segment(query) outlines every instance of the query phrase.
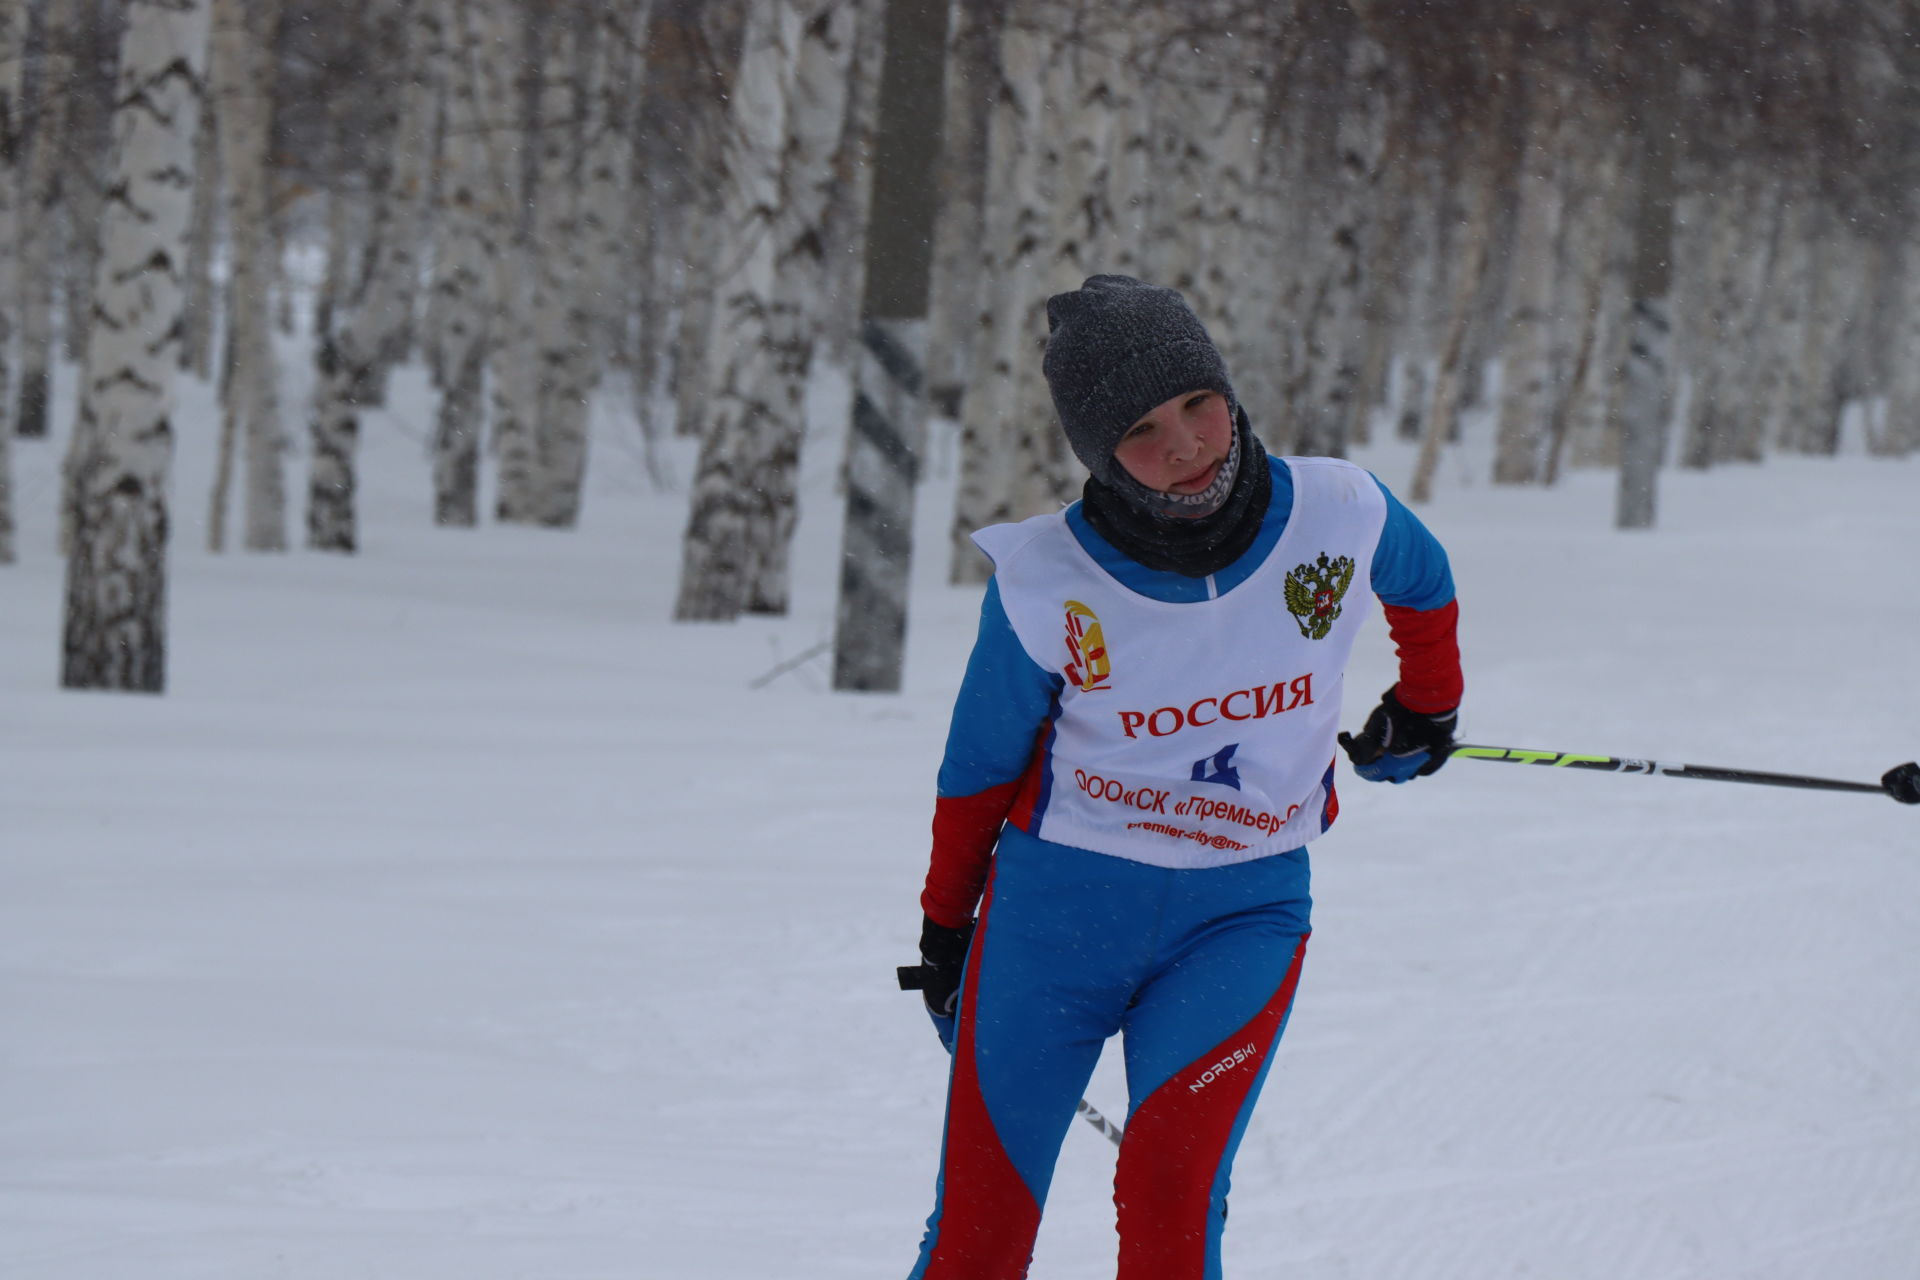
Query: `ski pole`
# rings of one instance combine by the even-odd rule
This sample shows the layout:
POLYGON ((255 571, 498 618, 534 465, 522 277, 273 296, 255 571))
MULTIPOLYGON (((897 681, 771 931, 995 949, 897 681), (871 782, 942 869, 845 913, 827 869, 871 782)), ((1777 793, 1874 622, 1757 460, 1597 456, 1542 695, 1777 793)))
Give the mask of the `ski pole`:
POLYGON ((1878 783, 1872 783, 1706 766, 1667 763, 1631 758, 1496 746, 1457 744, 1451 750, 1452 757, 1644 775, 1808 789, 1886 794, 1905 804, 1920 804, 1920 762, 1907 762, 1888 771, 1878 783))
POLYGON ((1122 1143, 1123 1132, 1122 1128, 1106 1118, 1083 1097, 1077 1102, 1077 1111, 1080 1116, 1109 1139, 1117 1147, 1122 1143))

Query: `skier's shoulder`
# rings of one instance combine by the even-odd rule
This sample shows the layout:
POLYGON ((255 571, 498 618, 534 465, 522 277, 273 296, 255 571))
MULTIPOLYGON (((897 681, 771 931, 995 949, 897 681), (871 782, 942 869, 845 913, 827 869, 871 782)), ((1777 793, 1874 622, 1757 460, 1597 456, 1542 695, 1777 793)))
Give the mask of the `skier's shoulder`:
POLYGON ((1060 535, 1066 528, 1064 513, 1052 511, 1020 521, 987 526, 973 533, 970 539, 993 561, 996 576, 1015 567, 1034 547, 1060 535))
POLYGON ((1296 485, 1316 482, 1337 492, 1344 491, 1359 495, 1385 491, 1384 487, 1370 471, 1347 459, 1329 456, 1309 455, 1290 455, 1271 459, 1285 470, 1296 485))

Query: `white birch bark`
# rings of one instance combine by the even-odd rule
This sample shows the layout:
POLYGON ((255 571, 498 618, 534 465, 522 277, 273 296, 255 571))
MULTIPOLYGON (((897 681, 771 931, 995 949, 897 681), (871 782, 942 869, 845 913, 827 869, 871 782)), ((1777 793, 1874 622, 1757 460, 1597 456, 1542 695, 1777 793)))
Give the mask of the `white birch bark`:
POLYGON ((1671 389, 1671 266, 1677 178, 1671 86, 1663 84, 1644 101, 1638 129, 1642 151, 1636 196, 1634 263, 1629 282, 1632 319, 1620 407, 1621 458, 1615 527, 1626 529, 1652 528, 1657 516, 1657 483, 1665 441, 1671 389))
POLYGON ((572 527, 579 517, 587 453, 587 411, 595 379, 592 342, 597 314, 591 295, 594 282, 588 275, 588 238, 581 214, 587 194, 580 144, 585 136, 579 126, 558 127, 558 122, 576 120, 594 96, 574 30, 562 21, 548 59, 550 81, 543 92, 538 168, 540 192, 534 232, 540 251, 538 375, 535 388, 536 436, 538 444, 537 522, 552 528, 572 527))
POLYGON ((1837 215, 1822 218, 1812 246, 1814 266, 1804 341, 1800 354, 1802 399, 1797 415, 1786 424, 1779 442, 1781 448, 1809 455, 1832 455, 1838 448, 1842 412, 1859 379, 1852 377, 1851 344, 1847 340, 1854 328, 1852 321, 1868 310, 1865 289, 1865 256, 1860 240, 1841 226, 1837 215))
POLYGON ((441 177, 445 203, 434 285, 444 314, 440 364, 444 388, 434 438, 434 520, 442 526, 473 526, 477 521, 484 376, 491 339, 490 312, 496 296, 491 264, 499 262, 510 241, 520 163, 512 148, 517 130, 502 124, 516 115, 512 70, 521 52, 516 9, 505 0, 447 0, 445 28, 452 62, 447 109, 447 141, 441 177))
POLYGON ((994 90, 989 113, 983 231, 975 250, 974 272, 980 288, 981 304, 974 337, 974 367, 966 397, 960 407, 959 472, 950 542, 949 575, 955 585, 986 582, 992 567, 969 540, 974 530, 1010 518, 1012 414, 1015 319, 1010 313, 1019 303, 1017 274, 1008 262, 1017 245, 1036 245, 1038 237, 1020 232, 1042 220, 1031 204, 1039 166, 1033 139, 1041 106, 1036 77, 1043 59, 1040 35, 1022 22, 1009 21, 1001 29, 993 53, 994 90))
POLYGON ((0 566, 15 561, 11 460, 13 428, 11 413, 14 369, 10 345, 17 305, 16 251, 19 221, 16 194, 19 178, 17 160, 21 150, 21 93, 29 9, 25 0, 0 0, 0 566))
POLYGON ((1756 388, 1758 437, 1763 447, 1776 447, 1801 417, 1809 396, 1802 382, 1805 367, 1803 359, 1813 287, 1812 235, 1813 236, 1812 198, 1797 183, 1786 188, 1778 223, 1773 275, 1766 293, 1764 332, 1766 345, 1756 372, 1756 388))
POLYGON ((1747 192, 1738 186, 1705 194, 1699 216, 1704 225, 1695 240, 1700 246, 1700 270, 1692 288, 1684 296, 1687 303, 1685 360, 1693 381, 1677 462, 1684 467, 1703 470, 1724 459, 1723 440, 1729 429, 1727 395, 1730 383, 1739 377, 1739 370, 1731 365, 1731 358, 1738 349, 1737 329, 1746 301, 1741 285, 1741 231, 1749 206, 1747 192))
POLYGON ((244 546, 257 552, 286 550, 286 493, 282 464, 284 441, 272 344, 268 170, 271 142, 272 40, 278 14, 279 0, 214 0, 211 85, 219 117, 220 173, 224 177, 229 266, 226 294, 226 356, 221 383, 222 419, 221 471, 215 485, 208 525, 209 548, 223 550, 227 504, 226 463, 238 443, 244 456, 244 546))
POLYGON ((834 174, 820 218, 823 260, 820 341, 815 357, 843 368, 859 359, 859 307, 864 288, 865 244, 870 208, 879 83, 884 47, 885 0, 838 0, 848 8, 848 50, 842 75, 846 83, 836 92, 843 104, 842 119, 834 146, 822 162, 834 174))
POLYGON ((1362 313, 1388 106, 1387 66, 1384 50, 1369 35, 1352 34, 1347 53, 1344 95, 1335 134, 1335 150, 1310 244, 1320 269, 1310 281, 1306 305, 1300 390, 1292 397, 1293 429, 1289 451, 1342 456, 1364 353, 1365 325, 1362 313))
MULTIPOLYGON (((730 135, 730 105, 738 101, 728 93, 716 95, 696 94, 691 105, 690 149, 695 152, 693 199, 681 257, 683 304, 672 372, 676 435, 706 438, 713 399, 714 375, 711 365, 722 274, 737 269, 737 253, 726 245, 734 223, 727 206, 730 181, 703 181, 701 174, 726 173, 728 150, 738 141, 730 135)), ((736 78, 744 68, 745 19, 762 0, 745 0, 703 8, 698 17, 697 34, 706 54, 718 65, 733 68, 736 78)))
POLYGON ((708 340, 721 361, 714 374, 709 420, 705 423, 686 530, 675 618, 679 621, 728 621, 743 610, 755 555, 751 484, 761 446, 756 438, 771 430, 772 407, 753 397, 759 389, 775 384, 777 351, 771 329, 778 249, 776 229, 782 174, 781 148, 787 133, 788 90, 800 40, 798 9, 784 0, 753 0, 747 15, 740 62, 732 89, 733 112, 726 150, 723 247, 715 299, 715 327, 708 340))
POLYGON ((1433 384, 1431 402, 1425 414, 1415 468, 1409 488, 1409 500, 1422 504, 1431 500, 1441 446, 1452 438, 1462 402, 1463 366, 1467 358, 1468 342, 1485 273, 1494 220, 1497 189, 1504 175, 1503 151, 1494 132, 1487 132, 1478 147, 1469 149, 1470 159, 1459 179, 1467 208, 1466 225, 1461 229, 1452 256, 1450 301, 1433 384))
MULTIPOLYGON (((21 201, 18 248, 19 388, 17 435, 40 439, 48 434, 50 378, 54 331, 56 270, 67 237, 68 219, 59 211, 64 185, 68 183, 69 124, 75 95, 46 93, 34 115, 21 201)), ((83 0, 49 0, 43 13, 41 80, 48 84, 72 84, 77 70, 73 54, 80 39, 83 0)))
POLYGON ((1577 174, 1568 169, 1571 181, 1557 275, 1572 287, 1572 314, 1566 327, 1572 332, 1572 344, 1565 370, 1559 376, 1547 426, 1546 457, 1542 479, 1549 486, 1557 483, 1578 410, 1594 399, 1603 380, 1598 376, 1606 314, 1605 291, 1617 218, 1617 180, 1620 152, 1617 142, 1590 129, 1580 136, 1581 152, 1590 167, 1577 174))
POLYGON ((785 116, 781 207, 771 229, 775 238, 773 308, 763 334, 772 347, 772 359, 748 364, 748 372, 764 379, 756 386, 743 379, 749 401, 766 413, 748 483, 750 502, 748 537, 751 550, 743 607, 748 613, 786 614, 789 597, 789 552, 798 514, 796 482, 805 429, 805 395, 819 336, 833 330, 843 305, 832 290, 848 278, 840 243, 860 216, 855 202, 841 203, 846 189, 862 184, 841 182, 832 159, 844 145, 857 152, 865 146, 858 136, 872 125, 850 117, 850 83, 863 23, 863 6, 856 0, 806 0, 798 9, 797 42, 785 116))
POLYGON ((784 0, 751 13, 735 95, 734 147, 729 160, 729 237, 739 255, 719 294, 717 391, 696 477, 677 616, 685 620, 721 620, 743 611, 783 614, 787 608, 788 550, 797 514, 795 482, 804 428, 804 394, 819 333, 831 323, 828 287, 836 265, 826 258, 836 181, 831 158, 841 144, 848 113, 848 82, 862 15, 848 0, 784 0))
POLYGON ((600 16, 589 33, 590 77, 582 123, 583 134, 581 223, 588 284, 586 294, 597 375, 608 363, 629 358, 631 317, 645 287, 632 268, 650 259, 656 239, 647 226, 629 224, 629 213, 634 203, 637 117, 636 105, 645 89, 646 59, 631 55, 631 43, 644 40, 651 24, 652 0, 638 0, 637 4, 600 16))
POLYGON ((438 0, 415 0, 406 18, 406 49, 399 63, 409 68, 408 88, 399 101, 399 118, 386 136, 394 149, 384 190, 375 201, 367 240, 357 253, 359 268, 345 280, 316 346, 316 375, 309 421, 310 461, 305 540, 310 549, 349 554, 357 550, 357 451, 360 411, 383 400, 385 376, 405 344, 394 335, 409 326, 418 269, 418 224, 422 216, 431 144, 422 134, 421 113, 432 115, 419 101, 419 85, 438 86, 445 78, 446 47, 439 37, 447 14, 438 0), (425 148, 427 155, 403 154, 414 147, 425 148))
MULTIPOLYGON (((573 197, 565 161, 569 127, 542 128, 546 120, 568 120, 575 106, 567 61, 571 49, 564 22, 549 19, 544 33, 550 54, 536 63, 539 80, 531 129, 509 128, 521 136, 511 148, 516 164, 502 181, 504 201, 518 216, 494 268, 492 311, 498 331, 489 345, 487 382, 491 403, 491 451, 497 466, 495 518, 504 523, 534 523, 541 506, 540 388, 546 354, 557 339, 550 331, 557 325, 557 301, 550 290, 549 266, 562 252, 542 234, 566 216, 562 210, 573 197), (534 149, 533 185, 516 201, 520 143, 534 149)), ((495 119, 518 117, 518 112, 497 100, 490 100, 495 119)))
POLYGON ((1899 277, 1897 318, 1893 336, 1893 350, 1903 356, 1893 361, 1884 429, 1870 440, 1870 451, 1880 456, 1903 457, 1920 451, 1920 360, 1912 356, 1920 350, 1920 239, 1909 236, 1902 242, 1895 262, 1899 277))
POLYGON ((941 164, 938 173, 941 197, 936 224, 928 339, 929 399, 935 411, 951 417, 960 415, 971 376, 984 291, 977 257, 985 223, 985 197, 990 115, 996 83, 995 43, 999 32, 999 7, 981 0, 958 0, 949 54, 941 164))
POLYGON ((1732 306, 1725 348, 1715 354, 1723 367, 1715 374, 1715 425, 1709 445, 1713 462, 1760 462, 1764 455, 1757 378, 1770 283, 1774 273, 1782 192, 1781 184, 1762 167, 1756 166, 1740 179, 1741 207, 1735 210, 1737 242, 1731 256, 1732 306))
POLYGON ((1077 2, 1061 6, 1051 21, 1067 25, 1051 28, 1039 87, 1042 130, 1035 140, 1041 162, 1036 196, 1045 215, 1031 270, 1017 276, 1024 306, 1018 332, 1024 337, 1013 367, 1015 454, 1011 500, 1016 517, 1057 509, 1074 499, 1086 476, 1057 422, 1041 364, 1048 330, 1047 299, 1053 294, 1078 288, 1088 275, 1118 270, 1110 255, 1118 236, 1113 209, 1111 169, 1123 122, 1131 113, 1132 75, 1114 51, 1115 32, 1104 25, 1113 19, 1100 6, 1077 2))
MULTIPOLYGON (((82 88, 72 103, 66 128, 67 154, 64 160, 62 215, 68 222, 68 242, 64 265, 62 345, 66 358, 78 362, 87 350, 93 316, 91 298, 101 254, 102 208, 106 193, 113 146, 112 119, 117 100, 91 64, 77 67, 82 88)), ((124 29, 130 10, 116 4, 82 16, 83 41, 112 50, 116 58, 124 48, 124 29)))
POLYGON ((1551 343, 1556 279, 1555 235, 1560 203, 1559 172, 1565 99, 1563 86, 1551 71, 1535 74, 1528 97, 1527 129, 1519 169, 1519 196, 1506 322, 1502 391, 1497 428, 1493 478, 1495 484, 1533 484, 1540 478, 1552 390, 1551 343))
POLYGON ((103 208, 101 264, 92 295, 101 322, 91 328, 82 372, 81 401, 68 480, 73 535, 67 567, 62 672, 62 686, 160 692, 165 685, 167 481, 171 452, 171 385, 177 361, 195 133, 202 104, 209 15, 203 0, 128 0, 112 127, 111 180, 114 199, 103 208))
POLYGON ((439 0, 404 0, 404 52, 398 60, 405 76, 384 184, 376 200, 371 241, 379 246, 381 270, 366 277, 367 306, 375 316, 377 359, 382 371, 375 394, 384 394, 385 371, 405 360, 415 347, 414 316, 421 290, 446 61, 443 51, 443 13, 439 0))
MULTIPOLYGON (((217 319, 213 266, 220 223, 219 208, 221 194, 219 120, 221 112, 211 106, 201 113, 195 148, 195 182, 188 257, 183 277, 185 289, 181 369, 204 379, 211 377, 213 340, 217 319)), ((210 68, 210 95, 217 95, 217 72, 210 68)))
POLYGON ((986 231, 981 245, 980 270, 986 295, 977 347, 979 362, 963 412, 960 445, 961 469, 951 536, 953 555, 950 572, 955 583, 985 581, 991 567, 968 540, 972 530, 1035 513, 1017 506, 1016 481, 1023 471, 1040 463, 1041 430, 1058 435, 1050 414, 1039 426, 1017 420, 1022 366, 1037 366, 1045 337, 1044 292, 1033 286, 1039 275, 1040 251, 1048 239, 1049 208, 1043 201, 1044 136, 1047 129, 1044 82, 1062 57, 1059 40, 1048 32, 1064 27, 1059 6, 1050 4, 1025 11, 1005 26, 999 44, 999 80, 990 122, 986 231))

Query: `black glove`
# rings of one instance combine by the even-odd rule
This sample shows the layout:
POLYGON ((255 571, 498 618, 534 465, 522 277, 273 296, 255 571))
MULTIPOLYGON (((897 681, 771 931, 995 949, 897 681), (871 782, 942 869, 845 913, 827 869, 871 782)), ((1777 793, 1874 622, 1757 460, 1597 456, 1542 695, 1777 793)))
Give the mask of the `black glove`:
POLYGON ((951 1019, 955 1017, 964 963, 975 927, 972 921, 958 928, 944 926, 924 917, 920 943, 921 965, 898 968, 897 973, 901 990, 921 990, 928 1011, 937 1019, 951 1019))
POLYGON ((1910 762, 1896 767, 1883 775, 1882 784, 1897 801, 1906 804, 1920 804, 1920 764, 1910 762))
POLYGON ((1401 704, 1394 689, 1387 690, 1357 736, 1342 732, 1337 739, 1362 779, 1398 783, 1437 772, 1446 763, 1455 740, 1457 708, 1437 713, 1414 712, 1401 704))

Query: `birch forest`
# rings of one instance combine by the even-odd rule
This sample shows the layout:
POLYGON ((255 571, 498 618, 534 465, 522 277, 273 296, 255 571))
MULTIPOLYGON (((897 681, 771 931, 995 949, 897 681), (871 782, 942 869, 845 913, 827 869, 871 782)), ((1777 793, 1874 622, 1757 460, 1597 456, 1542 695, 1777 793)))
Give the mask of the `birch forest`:
MULTIPOLYGON (((75 687, 162 688, 168 527, 234 553, 357 552, 361 422, 403 366, 425 368, 437 398, 421 522, 574 527, 591 465, 588 407, 613 384, 655 484, 631 500, 686 506, 676 617, 707 622, 786 611, 809 380, 856 359, 876 149, 890 9, 929 9, 918 0, 0 0, 0 558, 67 557, 63 682, 75 687), (59 442, 65 475, 60 545, 25 545, 12 534, 9 458, 59 442), (168 451, 182 432, 218 439, 212 492, 170 489, 168 451), (170 389, 186 378, 218 385, 218 420, 178 420, 170 389), (311 369, 312 396, 284 394, 289 349, 311 369)), ((1241 399, 1271 452, 1341 454, 1384 433, 1415 443, 1412 471, 1382 478, 1417 504, 1467 429, 1493 432, 1489 485, 1552 486, 1572 468, 1617 470, 1621 527, 1656 525, 1659 474, 1849 449, 1897 458, 1920 444, 1920 0, 1540 0, 952 0, 939 98, 924 377, 899 439, 909 463, 921 448, 918 413, 951 422, 960 442, 952 539, 927 548, 959 583, 985 575, 966 533, 1072 501, 1081 486, 1039 376, 1047 296, 1099 271, 1131 274, 1184 290, 1223 348, 1241 399)))

